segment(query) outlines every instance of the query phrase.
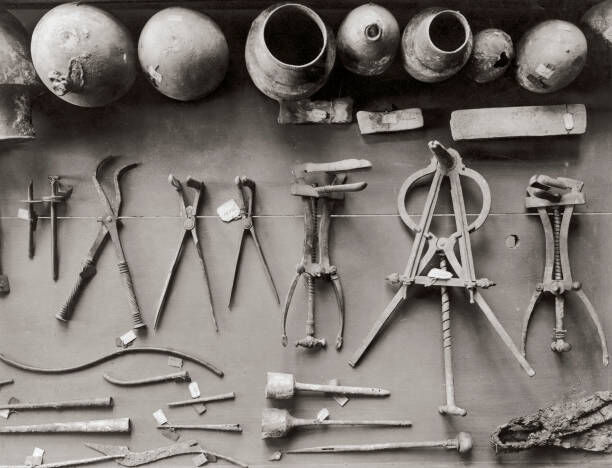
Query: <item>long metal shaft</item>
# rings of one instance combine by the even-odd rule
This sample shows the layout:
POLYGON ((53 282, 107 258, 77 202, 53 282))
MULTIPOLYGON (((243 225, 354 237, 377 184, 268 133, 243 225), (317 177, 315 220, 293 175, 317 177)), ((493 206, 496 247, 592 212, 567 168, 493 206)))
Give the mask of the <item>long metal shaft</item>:
POLYGON ((107 374, 103 374, 103 378, 110 383, 114 385, 127 387, 169 382, 185 382, 191 380, 187 371, 181 371, 175 373, 147 378, 140 379, 124 380, 117 379, 107 374))
POLYGON ((130 418, 117 418, 119 419, 96 420, 75 422, 57 423, 11 426, 0 426, 0 433, 130 433, 130 418))
POLYGON ((435 448, 437 447, 449 449, 456 449, 456 443, 455 439, 425 442, 400 442, 388 443, 344 445, 326 446, 321 446, 290 450, 284 452, 289 454, 310 453, 327 453, 331 452, 335 453, 348 452, 369 452, 418 448, 435 448))
POLYGON ((57 281, 58 277, 59 265, 58 255, 57 236, 57 221, 56 204, 53 200, 50 204, 51 235, 52 275, 53 281, 57 281))
MULTIPOLYGON (((28 255, 30 259, 34 257, 35 251, 34 232, 36 225, 36 221, 34 208, 32 203, 28 203, 28 255)), ((28 185, 27 196, 27 201, 32 201, 34 198, 33 186, 33 182, 34 181, 30 180, 28 185)))
POLYGON ((113 401, 112 397, 104 397, 102 398, 66 401, 35 403, 17 403, 2 405, 0 405, 0 410, 43 410, 51 409, 52 410, 73 409, 86 408, 113 408, 113 401))
MULTIPOLYGON (((62 461, 58 462, 44 463, 36 466, 36 468, 61 468, 86 465, 106 461, 119 459, 125 457, 122 455, 107 455, 105 456, 101 456, 82 459, 62 461)), ((32 465, 0 465, 0 468, 32 468, 32 465)))
POLYGON ((202 403, 207 403, 211 402, 235 399, 235 393, 233 392, 226 393, 210 396, 192 399, 173 402, 168 403, 168 407, 176 407, 185 406, 202 403))
POLYGON ((241 424, 232 423, 227 424, 198 424, 194 425, 186 424, 172 424, 158 425, 157 428, 161 429, 168 428, 172 429, 195 430, 207 430, 211 431, 232 432, 242 432, 241 424))
POLYGON ((295 390, 317 392, 341 395, 356 396, 386 397, 390 395, 390 391, 382 388, 364 387, 333 385, 312 384, 296 382, 295 385, 295 390))
MULTIPOLYGON (((450 309, 450 297, 446 286, 440 286, 441 295, 442 327, 442 340, 444 359, 445 387, 446 395, 446 404, 437 408, 441 414, 447 414, 464 416, 468 413, 465 409, 457 407, 455 401, 455 397, 454 380, 452 358, 452 339, 450 309)), ((447 272, 447 262, 443 253, 440 257, 440 269, 447 272)))
POLYGON ((297 418, 293 418, 291 421, 291 427, 295 428, 300 427, 331 426, 340 426, 353 427, 358 426, 381 427, 411 427, 413 422, 406 420, 325 420, 321 421, 317 420, 312 420, 297 418))

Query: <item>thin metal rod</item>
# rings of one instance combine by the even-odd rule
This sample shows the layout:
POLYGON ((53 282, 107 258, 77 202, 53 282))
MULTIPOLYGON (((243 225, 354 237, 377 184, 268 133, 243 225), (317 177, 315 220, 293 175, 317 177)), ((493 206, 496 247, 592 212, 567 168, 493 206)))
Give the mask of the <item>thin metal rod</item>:
POLYGON ((167 407, 177 407, 203 403, 207 403, 216 401, 231 400, 235 399, 235 394, 236 393, 232 392, 193 399, 172 402, 168 403, 167 407))
POLYGON ((10 384, 12 384, 14 383, 14 379, 8 379, 4 380, 1 380, 0 383, 0 387, 10 384))
POLYGON ((368 387, 344 386, 312 384, 296 382, 295 385, 295 390, 305 391, 309 391, 326 393, 343 395, 385 397, 390 395, 390 391, 385 389, 368 387))
POLYGON ((57 423, 38 424, 30 425, 8 426, 0 426, 0 433, 129 433, 131 429, 129 418, 117 418, 115 419, 99 420, 57 423))
POLYGON ((292 427, 327 426, 345 426, 350 427, 354 426, 389 427, 411 427, 413 422, 406 420, 325 420, 321 421, 317 420, 309 420, 294 418, 291 423, 292 427))
MULTIPOLYGON (((105 455, 107 456, 102 456, 83 459, 48 463, 44 463, 36 466, 36 468, 60 468, 76 466, 80 466, 90 464, 98 463, 104 461, 114 460, 124 458, 124 455, 105 455)), ((0 468, 32 468, 32 465, 0 465, 0 468)))
POLYGON ((332 452, 336 453, 345 452, 369 452, 389 450, 395 450, 417 448, 430 448, 434 447, 451 448, 456 448, 453 445, 453 439, 449 440, 443 441, 419 442, 407 442, 385 443, 358 445, 360 444, 350 445, 322 446, 299 449, 289 450, 284 453, 296 454, 301 453, 319 453, 332 452))
POLYGON ((233 432, 242 432, 241 424, 231 423, 226 424, 201 424, 197 425, 181 424, 172 424, 158 425, 157 428, 159 429, 163 429, 167 428, 172 429, 195 430, 208 430, 212 431, 233 432))
POLYGON ((107 374, 103 374, 103 378, 110 383, 114 385, 127 387, 169 382, 186 382, 191 380, 187 371, 181 371, 175 373, 147 378, 128 380, 119 380, 107 374))

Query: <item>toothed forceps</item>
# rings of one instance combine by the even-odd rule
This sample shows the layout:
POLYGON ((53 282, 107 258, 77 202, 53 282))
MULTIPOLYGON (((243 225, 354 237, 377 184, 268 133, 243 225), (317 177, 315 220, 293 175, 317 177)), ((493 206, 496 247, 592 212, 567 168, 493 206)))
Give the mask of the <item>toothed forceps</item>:
POLYGON ((177 178, 170 174, 167 181, 176 189, 180 199, 180 213, 183 219, 183 225, 184 231, 180 238, 179 246, 165 283, 156 314, 154 324, 154 329, 158 328, 166 303, 170 286, 172 284, 177 267, 183 252, 186 238, 190 236, 193 242, 202 271, 207 292, 207 295, 210 307, 212 321, 216 331, 219 331, 215 315, 208 273, 197 233, 197 214, 202 193, 204 189, 204 183, 194 179, 189 176, 184 184, 196 191, 191 205, 187 202, 183 185, 177 178))
POLYGON ((254 243, 259 257, 263 266, 266 277, 274 295, 277 304, 280 305, 280 299, 273 279, 258 238, 253 221, 253 217, 255 193, 256 186, 255 182, 243 175, 235 177, 235 183, 239 192, 241 201, 240 210, 240 216, 243 228, 237 254, 233 275, 229 299, 227 306, 228 311, 231 308, 233 296, 235 289, 237 276, 241 258, 242 250, 246 235, 250 234, 254 243))

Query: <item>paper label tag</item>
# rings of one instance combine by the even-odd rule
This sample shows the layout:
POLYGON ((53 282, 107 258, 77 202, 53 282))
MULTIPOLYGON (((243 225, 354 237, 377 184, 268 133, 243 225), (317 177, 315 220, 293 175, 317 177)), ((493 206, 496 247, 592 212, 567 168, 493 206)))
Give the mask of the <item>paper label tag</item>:
POLYGON ((540 64, 536 67, 535 71, 538 75, 546 79, 548 79, 554 74, 555 70, 546 65, 542 64, 540 64))
POLYGON ((383 115, 381 120, 383 124, 396 124, 398 121, 398 117, 396 113, 388 113, 383 115))
POLYGON ((10 414, 10 410, 6 409, 7 410, 0 410, 0 417, 5 418, 3 419, 8 419, 10 414))
POLYGON ((160 429, 159 430, 164 437, 175 442, 179 440, 181 435, 180 433, 173 428, 168 427, 164 427, 160 429))
POLYGON ((281 460, 282 456, 282 452, 280 451, 276 451, 270 456, 268 460, 271 461, 277 461, 281 460))
POLYGON ((207 407, 202 403, 198 403, 196 404, 190 405, 198 415, 202 415, 203 414, 207 411, 207 407))
POLYGON ((169 356, 168 359, 168 366, 170 366, 178 368, 182 368, 183 364, 183 360, 180 358, 175 357, 173 356, 169 356))
POLYGON ((153 417, 154 417, 159 425, 167 424, 168 420, 162 409, 159 409, 153 413, 153 417))
POLYGON ((240 218, 240 208, 234 199, 230 199, 221 205, 217 209, 217 213, 221 220, 225 222, 230 222, 240 218))
POLYGON ((318 413, 316 419, 321 422, 329 418, 330 413, 329 412, 327 408, 322 408, 318 413))
POLYGON ((28 209, 23 208, 19 208, 17 213, 17 217, 20 219, 29 221, 30 219, 29 213, 28 209))
MULTIPOLYGON (((349 399, 347 396, 343 395, 332 395, 332 398, 342 407, 343 407, 348 403, 349 399)), ((339 385, 339 380, 337 379, 333 379, 328 382, 329 385, 335 385, 335 386, 339 385)))
POLYGON ((40 457, 44 456, 45 450, 37 447, 35 447, 33 451, 32 457, 40 457))
POLYGON ((437 268, 433 268, 428 272, 427 276, 431 278, 438 279, 450 279, 454 276, 453 275, 450 271, 444 270, 437 268))
POLYGON ((199 387, 197 382, 191 382, 188 387, 189 387, 189 391, 192 398, 197 398, 201 395, 199 387))
POLYGON ((198 455, 192 458, 192 459, 194 466, 199 467, 204 465, 208 463, 208 459, 204 453, 202 453, 198 455))
POLYGON ((132 329, 120 337, 120 339, 123 345, 126 346, 134 341, 137 337, 134 331, 132 329))

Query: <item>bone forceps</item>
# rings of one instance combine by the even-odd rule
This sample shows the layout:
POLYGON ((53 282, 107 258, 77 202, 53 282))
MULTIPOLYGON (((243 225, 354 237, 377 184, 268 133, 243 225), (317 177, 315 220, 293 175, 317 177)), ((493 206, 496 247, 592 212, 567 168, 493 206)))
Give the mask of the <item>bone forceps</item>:
POLYGON ((609 358, 605 335, 598 316, 592 304, 582 289, 581 283, 572 279, 568 248, 568 237, 571 218, 575 206, 585 204, 582 181, 568 178, 554 178, 543 175, 536 175, 531 178, 525 200, 527 208, 536 208, 544 229, 546 248, 546 263, 542 282, 537 284, 527 308, 523 323, 522 338, 522 355, 526 354, 526 340, 529 323, 535 307, 544 292, 551 294, 555 297, 555 325, 551 349, 556 352, 568 352, 572 346, 564 340, 568 331, 564 328, 564 318, 565 292, 575 291, 585 307, 596 328, 601 344, 603 365, 608 366, 609 358))
POLYGON ((219 331, 215 315, 208 273, 197 233, 197 214, 202 193, 204 189, 204 183, 188 176, 185 183, 189 187, 196 191, 191 204, 187 202, 183 185, 177 178, 170 174, 167 181, 175 188, 179 196, 180 213, 183 219, 183 225, 184 231, 180 238, 179 246, 165 283, 156 314, 154 324, 154 329, 158 329, 168 296, 169 288, 173 281, 177 267, 183 252, 186 238, 190 236, 194 245, 203 274, 211 313, 211 317, 216 331, 219 331))
POLYGON ((302 197, 304 208, 304 216, 305 238, 302 258, 297 267, 297 273, 291 283, 284 305, 282 323, 282 345, 287 346, 286 324, 288 312, 292 297, 300 277, 305 275, 308 306, 306 326, 306 337, 297 341, 296 346, 314 349, 326 347, 326 339, 315 338, 315 279, 322 278, 330 280, 334 288, 339 310, 339 329, 336 341, 336 349, 341 349, 343 342, 344 314, 344 301, 342 289, 336 266, 330 264, 329 251, 329 230, 334 202, 344 198, 344 192, 362 191, 367 186, 367 182, 360 182, 345 184, 346 176, 345 172, 362 169, 371 168, 371 163, 366 160, 347 159, 335 162, 318 164, 310 163, 295 166, 293 170, 295 181, 290 188, 293 195, 302 197), (307 175, 323 173, 326 185, 320 186, 306 182, 307 175), (329 181, 331 175, 334 175, 333 180, 329 181))
POLYGON ((121 189, 119 182, 122 175, 129 170, 136 167, 139 163, 132 163, 115 170, 113 179, 115 195, 114 202, 110 201, 99 180, 102 169, 117 156, 110 156, 103 159, 98 165, 92 178, 99 200, 103 207, 103 215, 98 218, 99 228, 97 236, 88 253, 83 264, 76 283, 67 301, 61 310, 55 317, 62 321, 68 321, 85 286, 97 272, 95 264, 107 238, 110 236, 118 262, 118 268, 127 293, 134 329, 145 327, 141 314, 134 289, 131 274, 124 254, 119 235, 118 228, 120 222, 119 215, 122 203, 121 189))
POLYGON ((268 265, 262 250, 255 228, 253 220, 254 203, 256 186, 255 182, 245 176, 236 176, 235 181, 240 197, 241 202, 240 209, 240 216, 243 228, 237 254, 227 308, 229 310, 231 307, 241 256, 242 249, 245 237, 250 234, 254 242, 258 254, 264 269, 265 274, 274 295, 277 304, 280 305, 280 299, 268 265))
POLYGON ((460 153, 452 149, 447 149, 437 141, 431 141, 428 146, 434 155, 428 167, 418 171, 405 180, 398 195, 398 207, 401 219, 415 234, 415 239, 410 252, 407 266, 403 274, 394 273, 387 278, 392 284, 401 285, 399 290, 383 312, 349 362, 352 367, 356 366, 389 319, 406 300, 408 287, 414 284, 440 287, 446 396, 446 404, 439 407, 439 413, 465 416, 466 410, 455 405, 450 322, 450 305, 447 287, 460 287, 466 289, 471 303, 475 302, 503 341, 528 375, 533 376, 535 372, 516 347, 477 288, 493 287, 493 282, 485 278, 476 279, 469 234, 481 227, 489 213, 491 200, 489 187, 485 179, 477 172, 464 166, 460 153), (449 177, 452 204, 457 231, 446 238, 437 236, 429 230, 441 186, 444 177, 449 177), (418 223, 411 218, 406 209, 405 199, 409 189, 419 181, 430 174, 434 174, 422 215, 418 223), (460 178, 462 176, 472 179, 482 191, 483 206, 479 215, 472 223, 468 225, 460 178), (447 270, 448 263, 457 276, 449 275, 446 279, 442 276, 431 277, 422 273, 437 253, 440 270, 447 270), (455 255, 455 244, 459 244, 460 261, 455 255))

